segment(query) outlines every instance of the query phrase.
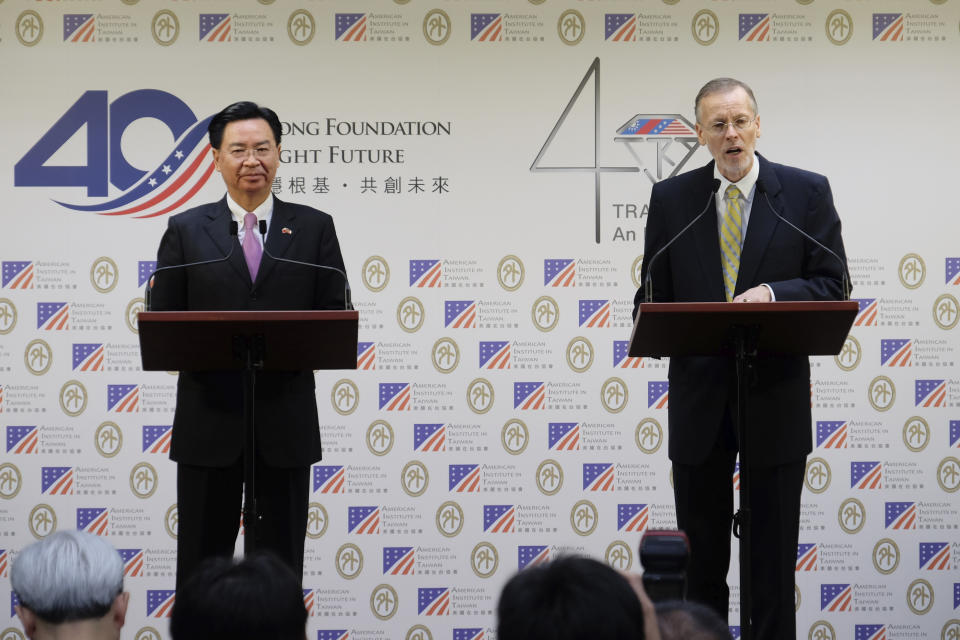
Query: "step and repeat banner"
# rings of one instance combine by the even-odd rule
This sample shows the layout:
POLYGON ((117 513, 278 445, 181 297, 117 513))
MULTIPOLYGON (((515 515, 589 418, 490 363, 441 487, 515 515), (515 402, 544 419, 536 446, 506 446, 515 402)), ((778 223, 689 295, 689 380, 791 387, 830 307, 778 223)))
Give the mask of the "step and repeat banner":
MULTIPOLYGON (((309 638, 493 639, 498 590, 514 572, 565 553, 585 553, 625 570, 639 570, 637 545, 644 529, 675 527, 667 441, 667 362, 626 355, 651 185, 711 160, 694 135, 693 97, 707 79, 728 74, 752 84, 759 102, 761 154, 829 176, 841 217, 860 314, 839 356, 812 359, 811 393, 816 433, 805 480, 796 584, 799 636, 810 638, 960 638, 960 381, 959 368, 960 227, 955 193, 960 105, 960 0, 796 0, 0 0, 0 118, 5 152, 0 160, 0 430, 0 583, 2 640, 22 638, 8 576, 19 549, 57 530, 77 528, 107 536, 124 557, 131 601, 124 638, 164 639, 174 594, 176 519, 175 468, 168 458, 176 374, 140 370, 136 317, 168 215, 224 194, 206 143, 204 119, 235 100, 249 99, 274 108, 283 120, 282 163, 272 189, 279 198, 322 208, 334 217, 361 318, 357 370, 316 373, 325 459, 313 467, 304 584, 309 638)), ((731 623, 739 619, 736 559, 733 555, 731 623)))

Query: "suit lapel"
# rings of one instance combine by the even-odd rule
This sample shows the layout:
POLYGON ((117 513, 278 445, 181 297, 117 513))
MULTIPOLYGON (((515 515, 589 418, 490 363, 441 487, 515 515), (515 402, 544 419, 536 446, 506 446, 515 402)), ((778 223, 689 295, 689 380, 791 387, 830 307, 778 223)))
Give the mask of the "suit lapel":
POLYGON ((721 257, 719 245, 718 226, 715 198, 711 198, 714 170, 714 164, 712 161, 701 169, 697 185, 692 191, 692 200, 688 206, 690 212, 688 220, 699 214, 710 199, 710 206, 700 220, 691 230, 695 238, 704 282, 706 283, 709 299, 720 301, 725 299, 721 266, 721 257))
POLYGON ((252 283, 242 250, 239 245, 237 238, 229 234, 229 226, 232 216, 224 198, 210 207, 208 214, 209 219, 204 229, 223 256, 227 255, 232 249, 232 253, 227 261, 235 270, 240 277, 250 286, 252 283))
MULTIPOLYGON (((265 246, 267 252, 276 257, 284 257, 291 245, 297 228, 294 223, 296 216, 291 207, 278 199, 274 198, 274 206, 265 246)), ((256 280, 258 285, 266 279, 275 267, 276 261, 271 259, 264 255, 256 280)))
MULTIPOLYGON (((736 292, 739 293, 757 284, 755 279, 766 249, 779 221, 771 209, 765 196, 756 189, 750 213, 744 244, 741 251, 740 267, 738 273, 736 292)), ((761 158, 759 179, 764 182, 771 202, 778 208, 782 208, 782 204, 778 203, 781 186, 771 165, 766 159, 761 158)))

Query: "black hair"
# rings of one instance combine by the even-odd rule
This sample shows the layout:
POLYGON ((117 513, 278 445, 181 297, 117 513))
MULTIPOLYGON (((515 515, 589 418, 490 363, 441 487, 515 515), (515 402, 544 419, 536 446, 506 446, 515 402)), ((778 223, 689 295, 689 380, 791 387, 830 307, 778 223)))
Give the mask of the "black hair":
POLYGON ((277 114, 272 110, 249 101, 239 101, 228 106, 212 117, 208 127, 209 142, 212 148, 220 149, 225 128, 231 122, 242 120, 259 119, 265 120, 271 128, 275 139, 275 143, 279 146, 281 141, 281 125, 277 114))
POLYGON ((717 612, 703 604, 691 601, 670 600, 655 604, 658 624, 663 640, 731 640, 732 636, 726 623, 717 612))
POLYGON ((596 638, 621 638, 633 640, 644 640, 643 612, 637 595, 624 576, 602 562, 585 557, 567 556, 548 563, 525 569, 513 576, 503 588, 497 607, 498 625, 498 640, 592 640, 596 638))
POLYGON ((269 638, 276 640, 304 640, 308 612, 305 608, 300 581, 291 569, 274 555, 265 552, 252 555, 238 562, 231 559, 219 557, 206 560, 177 592, 170 623, 171 637, 175 640, 239 640, 269 638))

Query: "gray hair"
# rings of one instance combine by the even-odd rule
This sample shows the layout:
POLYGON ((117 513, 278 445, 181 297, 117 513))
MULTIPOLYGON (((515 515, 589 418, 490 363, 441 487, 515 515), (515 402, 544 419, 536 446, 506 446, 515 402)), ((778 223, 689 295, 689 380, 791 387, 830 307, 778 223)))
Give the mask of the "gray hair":
POLYGON ((758 113, 757 101, 751 88, 745 83, 734 78, 722 77, 708 81, 699 91, 695 99, 695 117, 699 123, 700 115, 699 109, 702 99, 709 95, 728 92, 738 87, 744 89, 750 100, 754 115, 758 113))
POLYGON ((102 538, 85 532, 68 530, 55 533, 25 548, 16 556, 11 569, 11 585, 21 604, 47 623, 57 624, 71 621, 100 618, 105 615, 123 589, 123 562, 117 550, 102 538))

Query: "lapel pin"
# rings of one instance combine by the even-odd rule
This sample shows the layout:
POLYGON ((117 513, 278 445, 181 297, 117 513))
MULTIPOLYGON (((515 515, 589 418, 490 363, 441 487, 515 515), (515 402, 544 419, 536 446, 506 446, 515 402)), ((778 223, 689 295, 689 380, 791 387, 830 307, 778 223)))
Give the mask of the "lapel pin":
POLYGON ((283 227, 281 231, 283 235, 284 234, 291 235, 293 234, 293 232, 290 228, 286 227, 283 227))

